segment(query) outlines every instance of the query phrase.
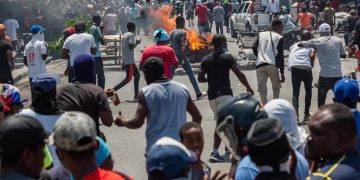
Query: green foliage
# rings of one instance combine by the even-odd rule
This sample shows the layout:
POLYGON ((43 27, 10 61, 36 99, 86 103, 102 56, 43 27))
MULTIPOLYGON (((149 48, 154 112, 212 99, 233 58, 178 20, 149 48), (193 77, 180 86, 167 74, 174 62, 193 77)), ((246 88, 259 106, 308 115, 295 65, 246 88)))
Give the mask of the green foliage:
MULTIPOLYGON (((65 27, 74 27, 77 22, 82 22, 84 23, 86 28, 85 31, 85 32, 89 32, 89 28, 93 25, 92 19, 88 16, 84 14, 82 14, 76 17, 71 19, 67 19, 65 23, 65 27)), ((52 41, 49 43, 49 47, 50 53, 53 53, 61 51, 63 46, 64 41, 63 36, 63 35, 56 40, 52 41)))

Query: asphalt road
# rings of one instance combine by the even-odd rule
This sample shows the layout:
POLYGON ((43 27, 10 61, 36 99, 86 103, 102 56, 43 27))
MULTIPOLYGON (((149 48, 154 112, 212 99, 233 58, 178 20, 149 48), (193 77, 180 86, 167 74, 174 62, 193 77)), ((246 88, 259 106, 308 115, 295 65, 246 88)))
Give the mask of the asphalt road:
MULTIPOLYGON (((101 127, 107 138, 115 163, 115 169, 125 173, 137 179, 143 180, 147 179, 145 165, 144 148, 145 150, 145 131, 146 123, 140 129, 132 130, 113 126, 109 128, 105 127, 101 127)), ((204 130, 205 144, 204 151, 202 155, 202 160, 207 161, 212 149, 213 137, 213 133, 215 126, 213 119, 213 115, 206 96, 206 98, 195 102, 200 111, 203 116, 202 126, 204 130)), ((130 100, 134 97, 133 83, 131 82, 117 92, 122 102, 119 106, 115 107, 111 104, 114 116, 119 111, 128 118, 133 118, 137 105, 134 103, 127 103, 126 100, 130 100)), ((105 67, 106 71, 106 87, 111 88, 125 77, 125 71, 119 71, 119 66, 106 63, 105 67)), ((286 80, 281 89, 280 97, 290 101, 292 96, 291 77, 289 71, 285 70, 285 74, 286 80)), ((257 91, 257 82, 255 69, 252 67, 244 67, 244 72, 251 86, 255 92, 255 96, 259 98, 257 91)), ((191 96, 195 99, 195 93, 187 75, 180 70, 173 80, 184 84, 188 87, 191 96)), ((60 60, 48 65, 48 72, 52 73, 56 73, 61 75, 65 67, 65 61, 60 60)), ((244 86, 240 84, 234 73, 231 73, 231 85, 235 95, 246 92, 244 86)), ((142 41, 135 51, 135 59, 139 60, 141 56, 140 52, 144 47, 149 46, 152 42, 152 37, 147 37, 140 35, 142 41)), ((346 59, 342 61, 343 73, 350 72, 357 63, 355 59, 346 59)), ((237 55, 239 50, 235 39, 229 38, 229 34, 225 34, 228 38, 228 49, 230 53, 237 55)), ((230 164, 228 161, 223 163, 217 163, 209 164, 213 171, 218 170, 228 171, 230 164)), ((22 91, 23 96, 29 97, 27 79, 25 78, 17 84, 22 91)), ((317 108, 317 88, 313 88, 311 112, 315 112, 317 108)), ((300 117, 302 118, 303 114, 304 100, 304 91, 302 88, 300 98, 300 117)), ((319 69, 318 63, 316 63, 313 70, 314 80, 313 85, 317 80, 319 69)), ((268 96, 271 101, 272 93, 271 85, 268 81, 268 96)), ((140 87, 146 86, 143 74, 141 74, 140 87)), ((201 91, 207 91, 207 84, 199 84, 201 91)), ((333 97, 332 92, 328 94, 327 102, 330 103, 333 97)), ((194 65, 194 71, 197 76, 198 66, 194 65)), ((66 78, 62 75, 62 83, 67 83, 66 78)), ((223 143, 220 148, 220 153, 224 153, 223 143)), ((189 114, 188 121, 191 121, 189 114)))

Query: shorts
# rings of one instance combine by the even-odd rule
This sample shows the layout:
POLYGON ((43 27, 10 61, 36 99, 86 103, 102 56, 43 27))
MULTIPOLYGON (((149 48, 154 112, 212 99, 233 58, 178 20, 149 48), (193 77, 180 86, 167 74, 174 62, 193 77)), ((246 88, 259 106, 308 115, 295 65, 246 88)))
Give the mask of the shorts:
POLYGON ((187 20, 194 19, 194 12, 187 12, 186 14, 186 18, 187 20))
POLYGON ((229 95, 223 95, 211 100, 209 100, 209 103, 214 115, 214 120, 217 121, 217 116, 218 108, 223 104, 231 100, 233 96, 229 95))

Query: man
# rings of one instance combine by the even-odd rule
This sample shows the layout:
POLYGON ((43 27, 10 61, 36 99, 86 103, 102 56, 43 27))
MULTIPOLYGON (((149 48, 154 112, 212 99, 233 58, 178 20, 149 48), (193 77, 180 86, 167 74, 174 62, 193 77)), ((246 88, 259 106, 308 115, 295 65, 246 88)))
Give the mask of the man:
POLYGON ((229 22, 230 18, 230 17, 232 13, 232 8, 230 3, 229 0, 225 0, 222 5, 224 9, 225 14, 224 17, 224 23, 226 27, 226 32, 229 33, 229 28, 230 26, 229 27, 230 20, 229 22))
POLYGON ((323 12, 324 16, 324 23, 326 23, 330 25, 331 29, 331 36, 333 36, 333 32, 336 20, 335 12, 336 14, 335 8, 331 7, 331 3, 329 0, 326 4, 326 6, 323 12))
POLYGON ((0 83, 14 84, 14 81, 12 75, 11 69, 9 63, 10 63, 14 60, 13 51, 13 50, 10 43, 5 40, 5 33, 6 29, 5 25, 1 24, 0 25, 0 83))
POLYGON ((216 34, 223 34, 223 27, 225 11, 224 11, 223 7, 218 4, 214 9, 213 11, 213 15, 215 23, 216 29, 216 34))
POLYGON ((105 39, 103 35, 103 29, 104 28, 100 27, 101 23, 101 19, 100 15, 94 15, 92 18, 94 24, 90 27, 89 32, 94 38, 96 46, 96 54, 94 55, 95 61, 95 70, 97 77, 97 85, 104 89, 105 85, 105 78, 103 66, 103 62, 101 56, 100 48, 100 44, 103 45, 105 45, 105 39))
MULTIPOLYGON (((230 79, 229 70, 231 69, 236 75, 241 83, 245 86, 248 93, 253 94, 254 93, 248 82, 246 77, 241 71, 239 66, 234 57, 230 54, 224 51, 227 46, 226 39, 224 35, 214 35, 212 41, 214 48, 214 53, 212 53, 203 58, 201 64, 201 70, 198 76, 199 82, 208 82, 209 90, 208 88, 209 102, 210 106, 214 114, 214 119, 217 123, 217 114, 219 107, 224 104, 232 98, 233 94, 230 84, 230 79)), ((214 135, 214 139, 213 150, 208 161, 213 162, 220 162, 225 159, 219 155, 218 149, 220 145, 221 141, 215 130, 214 135)))
POLYGON ((118 173, 100 168, 96 163, 95 152, 97 150, 99 143, 96 139, 97 131, 93 119, 84 113, 71 111, 63 114, 56 123, 51 137, 51 141, 56 147, 56 152, 62 164, 69 171, 70 171, 75 180, 81 179, 86 180, 96 179, 101 180, 125 180, 126 178, 118 173))
POLYGON ((139 84, 140 78, 140 74, 135 62, 134 54, 134 50, 137 45, 140 44, 140 40, 135 40, 136 25, 132 22, 128 22, 127 25, 128 32, 123 35, 122 40, 122 53, 123 57, 122 59, 122 63, 126 71, 126 75, 125 79, 115 86, 113 87, 111 91, 117 91, 131 81, 134 76, 134 97, 133 102, 137 102, 138 98, 139 84))
POLYGON ((107 15, 106 13, 105 19, 104 21, 107 34, 108 35, 116 35, 117 31, 117 27, 116 26, 118 17, 117 16, 113 11, 114 10, 109 9, 107 15))
POLYGON ((289 36, 292 36, 294 31, 296 28, 293 22, 293 18, 292 15, 287 13, 288 9, 284 6, 281 7, 280 15, 278 19, 281 20, 281 21, 283 25, 283 31, 282 33, 285 39, 290 38, 289 36))
POLYGON ((197 7, 195 9, 195 16, 199 17, 198 18, 198 29, 200 34, 207 32, 209 32, 208 16, 207 14, 208 10, 206 6, 204 5, 199 1, 197 1, 197 7))
POLYGON ((287 11, 286 13, 289 14, 290 13, 291 5, 291 1, 289 0, 280 0, 279 5, 280 3, 280 7, 285 7, 287 11))
POLYGON ((319 7, 318 7, 316 2, 314 1, 312 1, 311 6, 309 9, 309 13, 313 14, 315 18, 314 21, 315 19, 314 25, 315 23, 315 29, 318 29, 316 28, 320 25, 318 24, 320 19, 319 20, 320 16, 320 11, 319 7))
POLYGON ((347 106, 352 111, 355 118, 356 123, 358 140, 357 149, 360 150, 360 113, 357 109, 357 104, 359 97, 359 86, 357 81, 346 77, 342 79, 338 81, 337 81, 334 87, 334 102, 343 104, 347 106))
POLYGON ((158 140, 157 140, 155 144, 151 146, 149 153, 147 154, 146 163, 147 172, 150 180, 174 179, 179 178, 185 178, 190 179, 188 175, 190 168, 190 164, 197 162, 197 158, 194 152, 190 152, 184 145, 172 138, 168 137, 164 137, 158 140), (176 160, 176 163, 173 161, 176 160))
MULTIPOLYGON (((129 15, 130 21, 135 23, 137 27, 141 26, 140 25, 139 21, 141 17, 141 6, 139 4, 132 1, 131 0, 130 5, 129 5, 125 8, 125 12, 129 15)), ((140 29, 138 28, 137 33, 139 36, 140 30, 140 29)))
MULTIPOLYGON (((359 46, 360 48, 360 21, 358 20, 355 25, 355 28, 353 32, 353 37, 351 41, 349 43, 349 47, 347 48, 352 49, 354 48, 353 46, 357 45, 357 49, 360 49, 359 46)), ((358 66, 356 70, 359 71, 360 71, 360 50, 357 50, 356 53, 356 57, 358 62, 358 66)), ((356 12, 357 16, 360 17, 360 5, 359 5, 355 8, 357 9, 356 12)))
MULTIPOLYGON (((310 48, 298 47, 297 43, 290 47, 290 52, 288 62, 288 68, 291 73, 292 79, 292 85, 293 89, 292 98, 292 102, 295 109, 298 117, 299 117, 299 99, 301 82, 305 83, 304 84, 305 90, 305 101, 304 118, 304 122, 308 122, 310 115, 310 110, 312 95, 312 83, 313 79, 312 70, 316 56, 316 49, 310 48)), ((301 33, 301 41, 309 41, 311 38, 311 33, 306 30, 301 33)))
POLYGON ((95 73, 94 68, 95 60, 91 55, 87 54, 83 54, 76 57, 73 64, 74 72, 74 81, 61 87, 58 92, 57 96, 58 106, 60 110, 67 111, 80 111, 85 113, 89 115, 95 122, 97 135, 102 137, 104 140, 104 136, 100 133, 99 124, 99 116, 105 126, 109 127, 112 125, 113 119, 110 107, 108 102, 107 97, 103 89, 95 85, 95 73), (84 71, 85 68, 88 71, 84 71))
POLYGON ((24 64, 28 67, 28 74, 30 86, 31 86, 32 80, 34 78, 38 75, 46 73, 46 65, 45 61, 47 58, 47 45, 45 41, 44 40, 44 28, 38 25, 33 25, 31 28, 30 32, 32 33, 32 38, 30 42, 25 46, 23 60, 24 64))
POLYGON ((5 109, 4 114, 5 118, 15 114, 17 114, 21 111, 23 107, 23 103, 27 101, 27 99, 24 99, 21 97, 20 90, 16 87, 12 85, 8 84, 0 84, 0 100, 1 98, 4 102, 5 109))
POLYGON ((185 3, 185 10, 186 18, 189 22, 189 27, 193 26, 194 24, 193 20, 194 18, 194 8, 195 10, 194 2, 191 0, 187 0, 185 3))
MULTIPOLYGON (((58 104, 56 98, 56 87, 59 82, 60 84, 60 77, 55 75, 47 74, 41 74, 34 77, 31 85, 32 91, 32 102, 30 108, 22 110, 20 114, 29 116, 34 118, 41 123, 44 129, 47 134, 51 134, 53 128, 56 122, 60 116, 63 112, 58 108, 58 104)), ((56 155, 54 146, 48 146, 53 162, 53 166, 60 166, 60 163, 56 155)))
POLYGON ((267 8, 265 12, 270 13, 273 17, 277 17, 280 11, 280 5, 278 0, 268 0, 268 3, 267 8))
POLYGON ((353 35, 354 29, 355 31, 356 24, 359 19, 359 16, 357 16, 354 10, 352 10, 350 11, 350 15, 351 16, 347 17, 346 24, 346 33, 344 35, 345 46, 348 46, 350 41, 350 39, 353 35))
POLYGON ((327 179, 360 179, 360 158, 359 154, 356 150, 357 139, 356 130, 356 125, 353 114, 345 105, 337 104, 329 104, 321 107, 311 118, 309 125, 309 130, 310 132, 307 145, 309 159, 321 162, 317 160, 323 159, 326 164, 316 172, 306 179, 314 180, 327 179))
POLYGON ((1 168, 0 179, 4 180, 21 179, 36 179, 40 178, 40 175, 43 168, 45 155, 43 150, 45 146, 46 133, 44 129, 40 123, 32 117, 23 115, 15 115, 8 118, 1 124, 0 129, 0 146, 1 168))
POLYGON ((249 150, 249 155, 251 159, 256 165, 259 169, 259 173, 256 177, 256 180, 296 180, 297 178, 290 174, 290 167, 288 164, 289 158, 291 153, 291 149, 288 141, 287 136, 283 129, 281 121, 273 118, 266 118, 254 122, 249 131, 247 135, 247 139, 249 150), (268 169, 262 168, 263 167, 268 167, 268 169))
MULTIPOLYGON (((187 42, 186 31, 184 30, 185 26, 185 20, 183 17, 179 16, 177 17, 176 18, 176 29, 173 30, 170 34, 170 44, 171 46, 174 50, 179 63, 179 65, 180 63, 187 74, 194 89, 196 94, 196 99, 200 99, 206 96, 208 94, 204 92, 201 92, 197 82, 194 74, 192 70, 190 62, 186 54, 187 44, 187 42)), ((175 73, 175 69, 173 69, 172 72, 172 77, 173 77, 175 73)))
POLYGON ((158 57, 162 59, 164 66, 164 73, 169 80, 172 79, 176 69, 178 66, 178 61, 176 57, 175 53, 173 49, 167 45, 169 40, 168 34, 163 29, 159 29, 154 32, 154 40, 155 44, 148 47, 144 49, 140 62, 139 69, 142 70, 144 65, 145 61, 151 57, 158 57))
POLYGON ((146 135, 146 154, 148 154, 150 148, 156 141, 165 136, 180 140, 178 132, 182 126, 186 121, 186 111, 188 111, 192 117, 192 120, 200 124, 202 117, 199 111, 189 95, 189 93, 184 85, 173 81, 169 81, 164 75, 164 67, 162 60, 157 57, 152 57, 144 62, 143 70, 148 86, 144 87, 139 93, 138 107, 135 114, 134 119, 128 120, 122 115, 117 116, 115 122, 120 127, 125 127, 133 129, 139 129, 145 122, 145 118, 147 117, 145 137, 146 135))
POLYGON ((261 32, 256 39, 252 47, 253 52, 257 56, 256 71, 258 87, 258 91, 260 95, 261 101, 263 104, 267 104, 267 79, 270 78, 272 84, 273 94, 273 99, 279 98, 280 93, 281 83, 285 82, 284 69, 284 41, 282 36, 281 36, 283 28, 282 22, 276 19, 272 21, 271 31, 261 32), (279 78, 279 73, 278 69, 280 69, 281 76, 279 78))
POLYGON ((301 29, 305 29, 311 31, 311 20, 314 19, 314 16, 310 13, 307 12, 307 8, 302 7, 302 12, 298 14, 297 19, 295 23, 296 25, 299 21, 300 23, 300 27, 301 29))
POLYGON ((11 11, 9 11, 8 15, 9 19, 6 19, 4 22, 5 27, 6 25, 6 34, 10 37, 11 41, 11 45, 13 49, 13 50, 17 50, 18 46, 17 48, 17 29, 19 29, 19 26, 18 21, 10 17, 13 17, 13 15, 11 11))
MULTIPOLYGON (((70 64, 68 81, 72 83, 74 76, 74 66, 73 68, 75 58, 79 55, 82 54, 90 54, 95 55, 96 53, 96 46, 94 38, 92 35, 85 33, 85 24, 81 22, 79 22, 75 24, 75 34, 72 35, 66 39, 63 46, 62 55, 62 59, 70 59, 70 64)), ((87 70, 82 70, 85 71, 87 70)))
POLYGON ((311 47, 317 50, 318 58, 321 70, 320 68, 318 87, 318 107, 319 107, 325 104, 327 92, 331 89, 332 91, 336 82, 343 76, 341 68, 341 58, 346 58, 346 53, 340 39, 336 37, 331 36, 330 31, 331 33, 331 28, 329 24, 324 23, 319 26, 320 37, 312 40, 298 43, 298 47, 311 47))

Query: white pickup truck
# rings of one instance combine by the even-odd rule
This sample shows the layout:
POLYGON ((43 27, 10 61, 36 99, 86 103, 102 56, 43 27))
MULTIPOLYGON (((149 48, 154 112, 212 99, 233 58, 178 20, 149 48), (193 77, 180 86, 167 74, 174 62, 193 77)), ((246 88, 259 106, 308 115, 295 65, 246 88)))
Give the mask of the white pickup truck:
POLYGON ((257 32, 265 30, 269 28, 270 22, 270 14, 266 13, 264 13, 264 9, 261 5, 261 3, 257 0, 255 2, 255 12, 251 13, 250 8, 250 1, 246 1, 241 4, 240 7, 237 12, 233 13, 231 17, 230 18, 230 25, 231 37, 236 38, 239 31, 241 33, 243 32, 248 33, 253 32, 257 32))

